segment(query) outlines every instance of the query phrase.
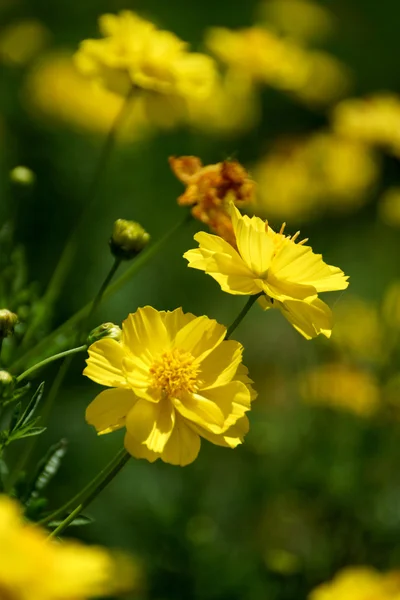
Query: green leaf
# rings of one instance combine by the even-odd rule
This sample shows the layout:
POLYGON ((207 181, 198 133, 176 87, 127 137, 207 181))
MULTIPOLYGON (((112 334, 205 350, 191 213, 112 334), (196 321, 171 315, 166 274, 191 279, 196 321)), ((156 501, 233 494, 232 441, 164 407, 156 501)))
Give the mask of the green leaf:
MULTIPOLYGON (((70 526, 83 526, 88 525, 94 522, 94 519, 85 515, 81 514, 76 517, 70 524, 70 526)), ((49 529, 50 528, 54 528, 54 529, 60 525, 64 520, 65 519, 60 520, 53 521, 48 524, 49 529)), ((67 514, 66 513, 65 518, 69 515, 67 514)))
POLYGON ((31 420, 35 413, 42 398, 44 390, 44 381, 38 387, 35 393, 30 401, 21 417, 20 422, 20 426, 24 425, 31 420))

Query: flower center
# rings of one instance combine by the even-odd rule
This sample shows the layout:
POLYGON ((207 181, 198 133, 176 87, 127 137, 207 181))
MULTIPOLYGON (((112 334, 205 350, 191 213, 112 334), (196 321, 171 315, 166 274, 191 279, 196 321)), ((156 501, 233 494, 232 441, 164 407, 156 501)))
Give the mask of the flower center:
POLYGON ((163 397, 178 397, 184 392, 192 392, 196 391, 197 387, 199 369, 197 365, 194 365, 194 358, 189 352, 185 352, 178 349, 174 349, 170 351, 164 352, 158 360, 154 362, 150 370, 152 380, 151 385, 161 390, 163 397))

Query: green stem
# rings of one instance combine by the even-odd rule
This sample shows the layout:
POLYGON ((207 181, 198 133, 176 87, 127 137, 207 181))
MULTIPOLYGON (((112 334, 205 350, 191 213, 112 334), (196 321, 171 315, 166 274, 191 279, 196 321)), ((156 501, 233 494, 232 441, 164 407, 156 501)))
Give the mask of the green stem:
MULTIPOLYGON (((76 505, 80 507, 80 511, 87 507, 114 478, 125 465, 131 457, 123 448, 102 470, 94 479, 90 482, 77 494, 60 508, 55 511, 40 521, 39 525, 46 525, 57 519, 76 505)), ((58 529, 64 524, 64 526, 60 531, 64 530, 66 521, 70 518, 70 514, 57 529, 58 529)))
POLYGON ((83 202, 84 207, 77 224, 71 233, 65 245, 60 258, 41 302, 41 308, 37 313, 26 333, 22 344, 26 347, 31 340, 33 335, 49 308, 52 307, 58 296, 69 272, 76 253, 82 228, 88 217, 93 211, 97 199, 100 186, 105 169, 112 151, 114 147, 117 135, 131 108, 130 103, 135 89, 132 87, 126 98, 109 131, 106 138, 85 198, 83 202))
POLYGON ((19 383, 32 373, 41 368, 61 358, 64 358, 77 353, 82 352, 87 350, 87 345, 81 345, 81 346, 64 351, 49 357, 34 365, 25 371, 20 375, 16 379, 18 383, 19 383))
POLYGON ((56 537, 60 535, 72 522, 75 518, 75 517, 79 515, 83 508, 83 504, 79 504, 68 516, 54 531, 49 534, 48 538, 56 537))
MULTIPOLYGON (((134 276, 156 255, 173 239, 181 228, 191 221, 191 216, 187 215, 184 219, 176 224, 161 238, 156 242, 150 245, 134 260, 130 266, 113 284, 109 285, 103 296, 104 299, 111 297, 117 292, 134 276)), ((41 341, 33 348, 28 351, 15 362, 12 367, 13 373, 24 364, 32 357, 49 347, 58 338, 65 337, 65 332, 74 328, 86 316, 87 312, 92 307, 92 301, 78 311, 63 324, 41 341)))
POLYGON ((230 326, 227 331, 225 338, 226 340, 230 338, 232 334, 247 314, 253 305, 259 297, 263 295, 263 291, 258 294, 250 296, 247 302, 239 314, 230 326))

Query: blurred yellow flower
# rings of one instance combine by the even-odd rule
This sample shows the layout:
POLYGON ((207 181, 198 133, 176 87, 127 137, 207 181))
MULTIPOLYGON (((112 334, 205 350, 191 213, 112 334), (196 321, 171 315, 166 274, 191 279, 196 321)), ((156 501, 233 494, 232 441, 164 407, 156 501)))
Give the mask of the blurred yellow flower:
POLYGON ((260 102, 251 79, 246 73, 235 70, 229 69, 225 74, 216 80, 211 92, 207 98, 201 98, 193 97, 188 104, 188 124, 194 128, 206 133, 217 136, 234 136, 250 130, 256 126, 261 118, 261 111, 260 102))
POLYGON ((380 198, 378 204, 378 213, 380 218, 385 224, 395 228, 400 227, 400 187, 394 186, 386 190, 380 198))
POLYGON ((235 237, 229 212, 229 205, 231 201, 241 206, 248 205, 253 201, 255 185, 249 175, 239 162, 232 160, 228 160, 203 167, 201 160, 194 156, 184 156, 182 157, 170 157, 169 162, 174 173, 187 187, 186 191, 178 198, 178 204, 182 206, 192 206, 192 216, 205 224, 214 232, 226 240, 231 244, 235 246, 235 237))
POLYGON ((265 18, 276 28, 282 33, 298 39, 305 42, 316 41, 322 41, 329 37, 333 31, 335 25, 334 18, 328 9, 315 2, 308 0, 263 0, 260 6, 259 12, 260 16, 265 18))
POLYGON ((308 104, 316 105, 328 103, 338 99, 348 90, 349 76, 347 69, 336 59, 326 53, 308 51, 292 40, 278 36, 272 31, 266 28, 254 27, 235 31, 223 28, 211 28, 206 35, 206 44, 219 60, 230 67, 251 77, 254 83, 262 83, 292 93, 301 100, 308 104))
POLYGON ((395 571, 382 574, 370 567, 350 567, 339 572, 331 582, 325 583, 316 588, 308 597, 309 600, 400 600, 400 572, 395 571))
POLYGON ((342 213, 356 210, 368 197, 368 193, 377 179, 378 173, 378 164, 373 153, 363 144, 322 131, 300 139, 277 140, 269 154, 259 160, 252 170, 257 184, 257 192, 255 210, 261 216, 267 215, 271 219, 289 220, 299 222, 322 215, 326 212, 342 213))
POLYGON ((216 73, 213 59, 203 54, 188 52, 188 45, 171 32, 159 30, 150 22, 129 11, 122 11, 118 15, 106 14, 99 18, 99 27, 104 39, 84 40, 74 58, 81 73, 98 82, 109 90, 125 97, 131 93, 136 93, 144 104, 146 112, 151 120, 161 125, 170 126, 186 112, 186 103, 191 97, 205 98, 209 95, 214 84, 216 73))
MULTIPOLYGON (((121 109, 124 100, 112 93, 96 86, 81 75, 73 64, 72 57, 65 53, 54 53, 46 56, 35 66, 28 76, 24 91, 24 103, 35 115, 46 118, 51 117, 79 130, 97 133, 105 133, 109 131, 117 115, 121 109)), ((119 140, 128 141, 143 137, 149 130, 149 124, 139 103, 132 102, 131 111, 119 132, 119 140)))
POLYGON ((180 309, 169 312, 160 312, 147 305, 123 321, 121 342, 105 338, 89 347, 89 356, 84 374, 93 380, 112 389, 101 392, 89 406, 86 412, 86 419, 101 435, 126 426, 125 445, 128 452, 136 458, 144 458, 152 462, 159 458, 168 463, 183 466, 195 461, 200 449, 200 436, 218 445, 233 448, 240 444, 249 427, 248 419, 245 415, 256 395, 242 363, 243 346, 235 341, 224 341, 226 328, 205 316, 197 317, 180 309))
POLYGON ((86 547, 79 542, 69 541, 60 542, 48 539, 48 533, 36 525, 25 522, 20 509, 16 502, 5 496, 0 496, 0 598, 6 600, 81 600, 126 590, 134 581, 134 573, 129 572, 130 567, 124 558, 120 564, 105 549, 97 547, 86 547))
POLYGON ((328 306, 318 298, 318 293, 346 289, 349 283, 342 270, 324 263, 321 255, 314 254, 311 247, 303 245, 308 240, 295 244, 299 232, 292 237, 283 235, 284 225, 279 233, 274 232, 267 223, 256 217, 242 216, 235 206, 231 203, 230 212, 238 251, 222 238, 203 232, 197 233, 193 238, 200 243, 198 249, 190 250, 183 255, 189 261, 189 267, 205 271, 219 283, 223 291, 237 295, 248 295, 263 294, 259 301, 264 310, 271 308, 279 308, 295 329, 308 339, 321 334, 330 337, 332 328, 332 315, 328 306))
POLYGON ((32 19, 27 19, 12 23, 0 31, 0 62, 9 66, 21 66, 26 64, 42 51, 49 39, 50 35, 46 27, 39 21, 32 19))
POLYGON ((380 394, 377 380, 371 373, 340 363, 332 363, 316 367, 302 374, 299 380, 299 391, 304 401, 311 404, 329 406, 339 409, 343 409, 363 417, 367 417, 374 413, 379 406, 380 394))
POLYGON ((334 110, 332 117, 334 129, 341 135, 373 145, 378 145, 395 154, 400 156, 400 98, 393 94, 377 94, 366 98, 350 98, 339 103, 334 110))
POLYGON ((346 353, 352 358, 368 362, 380 362, 384 361, 387 355, 387 343, 385 343, 385 335, 382 326, 382 319, 377 309, 377 307, 363 299, 353 296, 349 296, 340 300, 335 309, 335 329, 331 341, 340 351, 346 353))

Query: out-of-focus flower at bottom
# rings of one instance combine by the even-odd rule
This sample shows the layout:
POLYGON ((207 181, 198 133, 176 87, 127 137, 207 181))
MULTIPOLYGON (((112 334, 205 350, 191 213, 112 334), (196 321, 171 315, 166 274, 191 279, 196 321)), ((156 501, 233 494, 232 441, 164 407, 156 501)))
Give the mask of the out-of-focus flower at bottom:
POLYGON ((0 31, 0 62, 9 66, 21 66, 26 64, 41 52, 49 40, 50 34, 46 27, 39 21, 32 19, 28 19, 12 23, 0 31))
POLYGON ((400 187, 395 186, 386 190, 379 200, 378 207, 378 213, 381 220, 387 225, 396 228, 400 228, 400 187))
POLYGON ((327 406, 348 411, 363 417, 370 417, 377 409, 380 402, 380 396, 378 384, 374 377, 371 373, 339 363, 331 363, 316 367, 305 372, 299 377, 299 389, 302 399, 308 404, 327 406))
POLYGON ((321 585, 311 592, 307 600, 400 600, 400 571, 394 571, 382 574, 370 567, 355 567, 342 570, 336 575, 332 581, 321 585))
POLYGON ((228 70, 224 76, 216 80, 213 90, 207 98, 200 98, 194 97, 188 104, 188 114, 189 125, 203 132, 220 136, 236 135, 250 130, 256 126, 260 120, 261 116, 260 102, 251 79, 247 74, 234 70, 228 70))
POLYGON ((0 496, 0 598, 6 600, 81 600, 123 592, 135 586, 139 580, 139 570, 124 557, 114 557, 105 549, 98 547, 89 547, 74 541, 60 541, 49 540, 46 531, 37 526, 23 521, 21 510, 16 502, 5 496, 0 496))
POLYGON ((375 155, 363 144, 334 135, 327 131, 317 133, 302 139, 278 140, 271 152, 259 161, 252 170, 255 179, 258 183, 255 213, 268 217, 271 221, 275 219, 302 222, 322 215, 327 212, 344 213, 355 211, 367 200, 369 191, 377 179, 379 171, 375 155))
MULTIPOLYGON (((117 115, 121 109, 124 99, 94 84, 79 73, 73 63, 71 55, 63 53, 56 53, 48 55, 38 62, 29 74, 25 86, 23 100, 28 109, 43 120, 50 118, 56 121, 60 121, 78 130, 96 133, 105 133, 109 131, 117 115)), ((143 113, 143 105, 133 97, 131 107, 131 113, 121 127, 119 139, 128 142, 142 137, 149 132, 149 125, 143 113)))

